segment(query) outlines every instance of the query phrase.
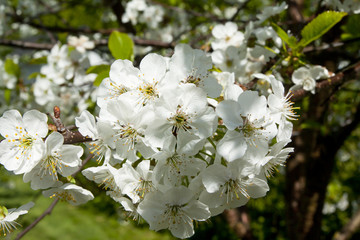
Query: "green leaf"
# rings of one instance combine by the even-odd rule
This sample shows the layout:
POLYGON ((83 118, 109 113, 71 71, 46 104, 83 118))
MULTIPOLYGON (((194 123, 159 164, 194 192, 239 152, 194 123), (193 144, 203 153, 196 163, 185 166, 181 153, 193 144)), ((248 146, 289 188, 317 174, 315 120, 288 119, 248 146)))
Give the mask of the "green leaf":
POLYGON ((341 35, 341 39, 344 40, 349 40, 353 39, 358 38, 360 37, 360 23, 359 25, 360 19, 360 14, 356 14, 352 15, 349 15, 348 20, 347 18, 347 23, 341 27, 344 32, 341 35))
POLYGON ((47 56, 43 56, 43 57, 31 59, 29 63, 32 64, 46 64, 47 62, 47 56))
POLYGON ((328 12, 324 12, 319 15, 304 27, 301 32, 302 38, 300 42, 298 43, 298 47, 304 47, 311 43, 313 41, 319 38, 324 34, 327 32, 345 16, 348 14, 344 12, 326 11, 328 12))
POLYGON ((9 74, 16 76, 18 79, 20 76, 20 69, 18 65, 11 59, 6 59, 4 67, 6 72, 9 74))
POLYGON ((125 59, 132 60, 133 58, 133 52, 134 44, 132 40, 127 34, 118 32, 119 31, 113 31, 109 37, 108 46, 113 57, 117 59, 125 59))
POLYGON ((282 40, 284 42, 292 49, 296 47, 297 43, 297 39, 293 36, 289 36, 281 27, 274 23, 271 23, 271 25, 275 31, 282 40))
POLYGON ((10 105, 11 96, 12 90, 10 89, 5 89, 4 92, 4 98, 8 106, 9 105, 10 105))
POLYGON ((92 73, 99 74, 99 73, 107 71, 108 73, 110 70, 110 66, 105 64, 101 64, 103 65, 97 65, 89 67, 86 72, 88 74, 92 73))
POLYGON ((108 77, 109 77, 109 71, 103 71, 105 72, 100 72, 97 76, 93 84, 95 86, 99 86, 101 84, 102 80, 108 77))
POLYGON ((37 76, 45 77, 47 75, 42 74, 39 72, 34 72, 32 73, 26 78, 30 79, 37 78, 37 76))

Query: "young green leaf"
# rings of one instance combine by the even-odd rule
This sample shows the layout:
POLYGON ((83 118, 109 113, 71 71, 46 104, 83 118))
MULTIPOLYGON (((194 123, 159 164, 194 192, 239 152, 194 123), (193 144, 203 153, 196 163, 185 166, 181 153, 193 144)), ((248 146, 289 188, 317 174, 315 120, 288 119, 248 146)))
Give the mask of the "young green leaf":
POLYGON ((274 30, 282 40, 284 42, 292 49, 296 47, 297 41, 297 39, 293 36, 289 36, 281 27, 274 23, 271 23, 272 27, 274 30))
POLYGON ((18 65, 11 59, 6 59, 4 67, 6 72, 9 74, 16 76, 18 79, 20 76, 20 69, 18 65))
POLYGON ((4 92, 4 98, 7 105, 10 105, 11 97, 12 90, 10 89, 5 89, 4 92))
POLYGON ((348 14, 344 12, 327 11, 327 12, 322 13, 319 15, 304 27, 301 32, 302 38, 300 42, 298 43, 298 47, 304 47, 311 43, 313 41, 319 38, 324 34, 327 32, 345 16, 348 14))
POLYGON ((46 75, 42 74, 39 72, 34 72, 30 74, 30 76, 29 74, 27 78, 29 79, 33 79, 34 77, 34 79, 38 77, 36 76, 46 77, 46 75))
POLYGON ((99 73, 107 71, 108 73, 110 70, 110 66, 105 64, 101 64, 103 65, 97 65, 89 67, 86 72, 87 74, 94 73, 99 74, 99 73))
POLYGON ((132 40, 127 34, 118 32, 119 31, 113 31, 109 37, 108 46, 113 57, 117 59, 121 59, 126 60, 124 59, 132 60, 133 58, 133 52, 134 44, 132 40))
POLYGON ((109 71, 105 71, 98 73, 98 74, 93 84, 95 86, 99 86, 103 80, 104 79, 108 77, 109 77, 109 71))

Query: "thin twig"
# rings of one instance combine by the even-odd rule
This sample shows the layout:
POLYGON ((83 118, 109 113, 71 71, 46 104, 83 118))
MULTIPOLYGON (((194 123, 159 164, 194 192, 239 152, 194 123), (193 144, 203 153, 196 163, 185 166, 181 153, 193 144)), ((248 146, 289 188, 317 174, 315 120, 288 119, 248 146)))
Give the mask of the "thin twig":
MULTIPOLYGON (((17 40, 0 39, 0 45, 25 49, 45 50, 49 50, 52 49, 55 44, 41 43, 30 42, 17 40)), ((134 38, 133 40, 136 45, 141 46, 149 46, 161 48, 169 48, 173 49, 175 46, 175 42, 165 42, 157 40, 146 39, 134 38)), ((108 40, 107 39, 103 39, 99 41, 95 41, 95 45, 96 47, 103 46, 107 46, 108 42, 108 40)), ((111 31, 114 30, 113 28, 111 31)), ((82 32, 77 32, 80 33, 82 32)))
POLYGON ((41 43, 28 42, 16 40, 0 39, 0 45, 3 45, 11 47, 16 47, 26 49, 47 50, 46 49, 48 50, 50 49, 54 46, 53 44, 41 43))
POLYGON ((75 177, 84 167, 92 158, 94 155, 95 154, 89 154, 86 159, 82 161, 82 165, 81 166, 76 172, 72 174, 72 177, 75 177))
MULTIPOLYGON (((360 61, 341 71, 332 77, 323 80, 316 83, 316 90, 320 90, 321 89, 340 85, 346 81, 354 79, 354 77, 358 77, 360 74, 360 61)), ((303 90, 305 89, 294 90, 291 100, 294 101, 301 99, 306 96, 310 92, 303 90)))
POLYGON ((336 240, 346 240, 351 238, 351 237, 355 232, 357 230, 360 228, 360 208, 353 216, 346 225, 342 228, 340 232, 336 232, 333 239, 336 240))
POLYGON ((15 240, 19 240, 21 238, 28 232, 38 224, 46 215, 50 215, 52 211, 56 205, 59 201, 59 199, 57 198, 55 199, 54 199, 50 206, 33 222, 28 226, 21 232, 16 236, 15 240))
POLYGON ((56 127, 57 131, 63 135, 64 139, 64 144, 71 144, 76 143, 93 141, 93 139, 82 135, 79 131, 70 131, 70 129, 64 126, 64 125, 61 120, 60 115, 60 108, 56 106, 54 108, 54 115, 48 114, 56 127))

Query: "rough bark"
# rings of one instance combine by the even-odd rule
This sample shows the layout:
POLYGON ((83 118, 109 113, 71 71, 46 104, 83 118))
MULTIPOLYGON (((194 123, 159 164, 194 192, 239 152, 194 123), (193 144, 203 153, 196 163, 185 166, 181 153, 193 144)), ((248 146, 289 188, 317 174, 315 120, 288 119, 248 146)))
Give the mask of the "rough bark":
MULTIPOLYGON (((336 132, 322 133, 319 127, 300 129, 299 134, 294 137, 293 142, 295 150, 293 157, 288 160, 286 171, 286 194, 288 235, 290 239, 300 240, 301 239, 320 239, 321 233, 322 210, 326 194, 326 190, 331 178, 331 174, 335 164, 335 157, 337 152, 355 128, 359 125, 360 119, 360 107, 359 105, 350 124, 340 129, 336 132)), ((320 126, 326 125, 329 100, 333 92, 331 89, 323 89, 323 91, 311 96, 308 111, 303 114, 302 119, 320 124, 320 126)), ((353 73, 358 74, 358 69, 355 67, 353 73)), ((349 78, 355 76, 350 73, 349 78)))

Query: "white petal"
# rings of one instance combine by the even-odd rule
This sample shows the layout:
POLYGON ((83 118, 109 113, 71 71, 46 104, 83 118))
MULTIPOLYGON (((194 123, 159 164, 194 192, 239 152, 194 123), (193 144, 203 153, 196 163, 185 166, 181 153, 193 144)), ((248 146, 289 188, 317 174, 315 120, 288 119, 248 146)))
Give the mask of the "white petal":
POLYGON ((47 135, 48 131, 47 121, 48 119, 46 115, 47 114, 42 113, 37 110, 30 110, 23 115, 23 119, 24 125, 26 129, 29 133, 30 135, 35 136, 36 134, 43 138, 47 135))
POLYGON ((245 140, 240 133, 239 133, 235 131, 228 131, 225 135, 223 139, 219 142, 217 149, 217 152, 222 156, 228 161, 231 162, 237 159, 242 157, 245 153, 247 148, 247 145, 245 140))
POLYGON ((153 53, 145 56, 142 60, 140 64, 140 70, 142 74, 144 74, 145 79, 150 83, 158 82, 164 78, 165 73, 167 69, 166 64, 166 62, 163 57, 157 54, 153 53))
POLYGON ((58 132, 53 132, 46 138, 45 142, 47 154, 51 154, 52 151, 59 150, 61 146, 62 146, 64 141, 64 137, 58 132))
POLYGON ((79 132, 84 136, 88 136, 91 138, 95 139, 98 135, 97 129, 96 128, 95 119, 93 115, 89 112, 86 110, 82 112, 80 116, 75 118, 75 124, 78 128, 79 132))

